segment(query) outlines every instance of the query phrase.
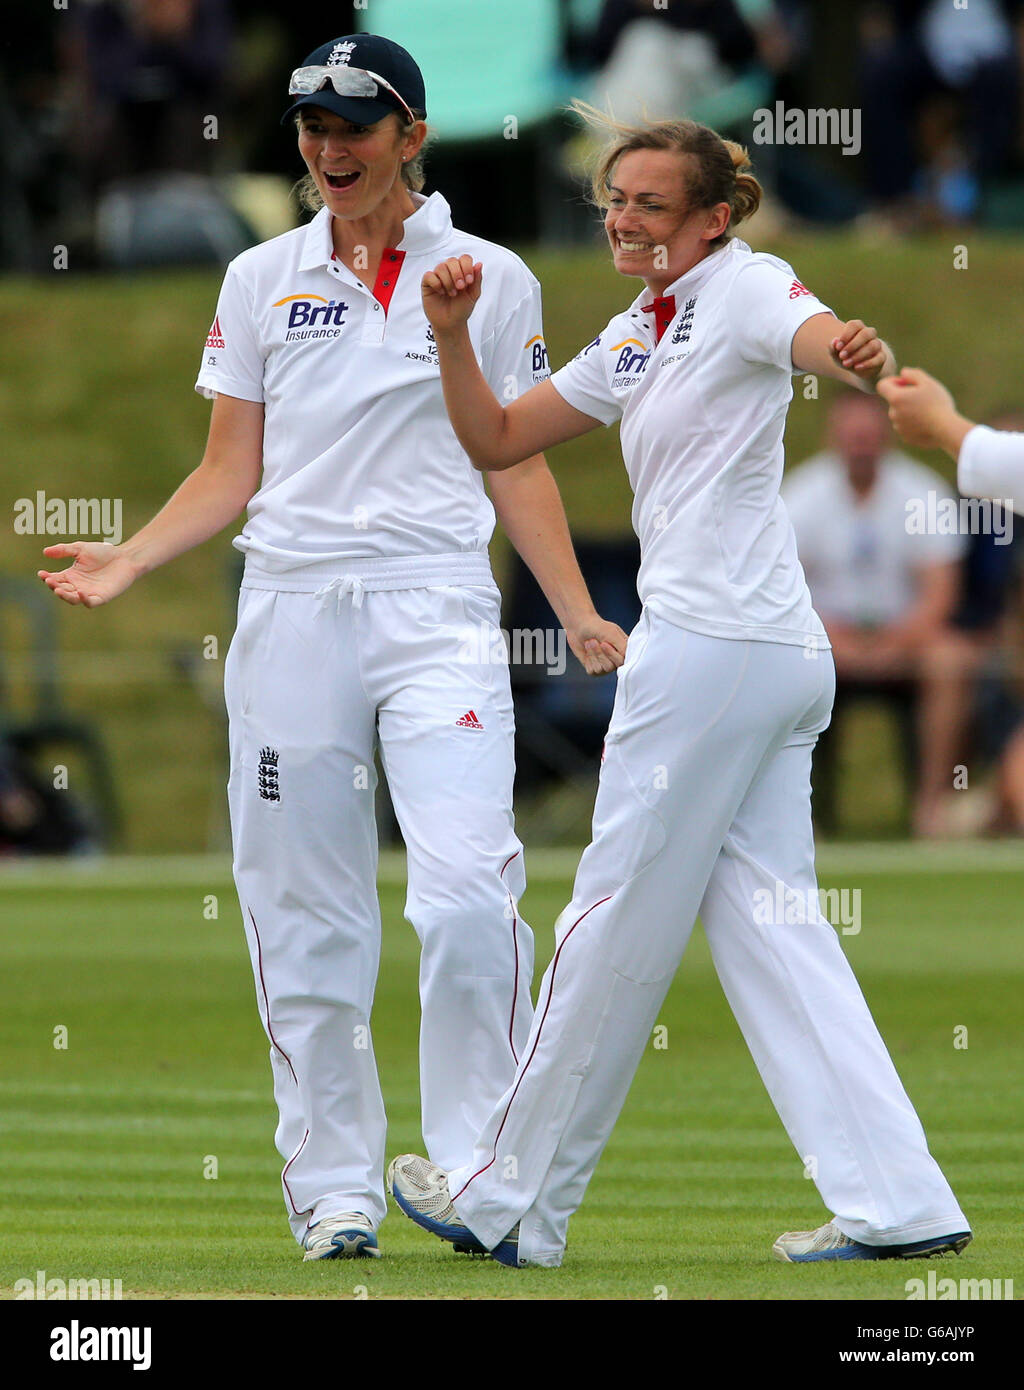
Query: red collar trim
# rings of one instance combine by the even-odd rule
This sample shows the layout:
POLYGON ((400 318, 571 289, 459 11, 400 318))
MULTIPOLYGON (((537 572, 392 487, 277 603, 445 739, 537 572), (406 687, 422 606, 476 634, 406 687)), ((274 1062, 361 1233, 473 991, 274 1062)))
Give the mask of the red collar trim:
POLYGON ((665 330, 676 316, 676 302, 674 294, 654 299, 650 305, 641 307, 642 312, 649 313, 654 313, 657 339, 659 342, 665 330))
POLYGON ((385 248, 381 260, 373 291, 375 298, 380 302, 386 314, 396 286, 406 254, 405 252, 394 248, 385 248))
MULTIPOLYGON (((406 253, 395 248, 384 248, 373 291, 375 297, 387 313, 391 299, 397 284, 406 253)), ((333 249, 330 256, 333 261, 340 261, 333 249)))

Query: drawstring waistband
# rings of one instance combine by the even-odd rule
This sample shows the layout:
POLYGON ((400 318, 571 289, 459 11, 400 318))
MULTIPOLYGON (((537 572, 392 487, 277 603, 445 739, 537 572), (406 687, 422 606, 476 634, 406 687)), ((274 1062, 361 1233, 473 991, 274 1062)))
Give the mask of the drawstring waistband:
POLYGON ((366 586, 363 580, 357 576, 350 575, 336 576, 322 587, 315 591, 315 596, 320 602, 320 607, 326 607, 332 592, 336 592, 337 602, 336 612, 340 614, 344 597, 351 595, 354 608, 361 608, 366 590, 366 586))

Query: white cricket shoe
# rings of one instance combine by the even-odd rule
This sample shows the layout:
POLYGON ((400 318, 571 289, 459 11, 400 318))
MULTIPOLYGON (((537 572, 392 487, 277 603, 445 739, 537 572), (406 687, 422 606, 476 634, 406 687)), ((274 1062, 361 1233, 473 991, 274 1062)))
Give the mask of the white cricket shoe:
POLYGON ((813 1231, 789 1232, 782 1235, 773 1244, 772 1251, 774 1258, 784 1262, 806 1262, 848 1260, 876 1260, 933 1257, 951 1253, 959 1254, 973 1238, 969 1231, 937 1237, 915 1243, 878 1246, 867 1245, 846 1236, 832 1220, 813 1231))
POLYGON ((304 1261, 326 1259, 369 1257, 379 1257, 381 1253, 377 1246, 376 1234, 368 1217, 359 1212, 348 1212, 325 1218, 310 1227, 305 1238, 304 1261))
POLYGON ((473 1254, 489 1254, 500 1263, 513 1267, 518 1267, 518 1223, 496 1247, 488 1251, 461 1219, 453 1206, 448 1185, 447 1172, 420 1156, 406 1153, 395 1158, 389 1166, 387 1178, 389 1188, 400 1209, 418 1225, 454 1245, 462 1252, 473 1254))

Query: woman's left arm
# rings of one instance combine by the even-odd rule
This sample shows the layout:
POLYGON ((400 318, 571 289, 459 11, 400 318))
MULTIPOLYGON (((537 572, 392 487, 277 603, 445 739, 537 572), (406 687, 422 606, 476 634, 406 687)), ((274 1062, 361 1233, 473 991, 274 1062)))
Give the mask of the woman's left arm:
POLYGON ((487 475, 494 508, 508 537, 533 574, 565 631, 569 645, 589 675, 605 674, 623 664, 628 636, 618 625, 604 620, 598 615, 577 562, 560 494, 543 455, 538 454, 512 467, 487 475))
POLYGON ((792 360, 796 369, 803 372, 829 376, 866 393, 875 393, 879 379, 896 374, 897 369, 892 350, 879 338, 875 328, 866 327, 859 319, 842 324, 832 313, 819 313, 805 320, 794 334, 792 345, 792 360))

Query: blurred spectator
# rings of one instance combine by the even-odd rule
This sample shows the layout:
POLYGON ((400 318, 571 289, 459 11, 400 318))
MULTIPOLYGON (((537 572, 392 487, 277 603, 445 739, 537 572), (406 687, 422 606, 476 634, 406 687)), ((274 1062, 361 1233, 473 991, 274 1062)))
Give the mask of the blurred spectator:
POLYGON ((168 171, 210 173, 217 142, 203 132, 206 115, 225 116, 224 103, 232 56, 232 33, 226 0, 96 0, 75 9, 75 32, 67 51, 70 74, 77 97, 77 117, 73 130, 90 193, 113 180, 168 171))
MULTIPOLYGON (((844 714, 851 699, 868 696, 884 699, 900 711, 906 763, 916 774, 914 821, 918 826, 926 816, 926 789, 951 785, 951 768, 940 742, 941 765, 929 721, 946 667, 940 658, 958 596, 960 563, 965 551, 964 537, 926 519, 938 516, 940 502, 951 497, 949 486, 938 474, 893 449, 884 403, 876 397, 852 392, 837 398, 829 413, 830 448, 800 465, 783 483, 782 494, 795 528, 798 550, 815 606, 830 637, 837 671, 837 692, 831 728, 821 740, 817 757, 826 778, 830 776, 844 714)), ((825 797, 818 809, 827 830, 833 815, 825 797)))
POLYGON ((72 117, 67 143, 78 150, 82 195, 73 206, 91 220, 76 228, 76 263, 82 249, 102 265, 118 269, 229 261, 258 238, 212 174, 225 168, 221 138, 228 135, 239 68, 227 0, 92 0, 71 15, 70 39, 65 48, 65 73, 72 117))
POLYGON ((600 70, 594 78, 596 103, 625 122, 685 115, 698 100, 726 84, 734 72, 753 62, 757 52, 756 37, 733 0, 678 0, 664 8, 655 8, 651 0, 605 0, 592 43, 592 61, 600 70))
POLYGON ((1004 749, 999 766, 990 812, 981 828, 994 833, 1001 833, 1024 836, 1024 721, 1012 731, 1004 749))
POLYGON ((95 849, 75 799, 66 792, 55 792, 26 760, 0 735, 0 857, 19 855, 85 853, 95 849))
MULTIPOLYGON (((962 595, 949 629, 936 648, 931 678, 926 677, 922 699, 931 707, 926 719, 933 743, 935 783, 921 788, 918 832, 935 836, 992 830, 1024 833, 1024 694, 1019 667, 1024 651, 1024 633, 1021 628, 1024 570, 1024 540, 1019 529, 1020 518, 994 504, 991 528, 974 531, 968 538, 962 595), (979 764, 997 769, 991 786, 979 788, 979 764), (965 785, 952 774, 956 766, 970 771, 965 785)), ((1017 412, 1004 412, 985 421, 992 429, 1024 431, 1024 418, 1017 412)))
MULTIPOLYGON (((628 123, 649 118, 692 118, 749 145, 754 112, 780 101, 802 104, 801 74, 812 54, 807 0, 678 0, 657 9, 651 0, 604 0, 594 30, 586 37, 578 24, 567 32, 567 54, 574 69, 589 71, 588 100, 628 123)), ((850 221, 861 211, 860 195, 833 174, 824 179, 812 152, 775 143, 756 147, 756 174, 774 199, 762 205, 758 226, 762 234, 777 229, 782 208, 805 220, 829 222, 850 221)), ((594 138, 580 130, 566 143, 563 164, 574 177, 583 177, 596 151, 594 138)))
MULTIPOLYGON (((61 27, 51 6, 31 5, 19 9, 17 40, 0 45, 0 265, 22 271, 37 269, 40 255, 35 246, 35 228, 49 224, 61 206, 66 206, 69 187, 73 183, 65 148, 61 159, 61 92, 55 75, 57 70, 56 43, 61 27)), ((51 246, 63 237, 40 237, 43 246, 51 246)), ((52 259, 52 250, 46 257, 48 267, 52 259)))
POLYGON ((959 8, 947 0, 878 0, 864 8, 860 25, 859 79, 867 178, 871 197, 878 210, 893 217, 898 225, 919 221, 956 222, 971 219, 977 210, 984 181, 1005 169, 1015 152, 1019 118, 1020 73, 1024 47, 1023 0, 973 0, 959 8))

